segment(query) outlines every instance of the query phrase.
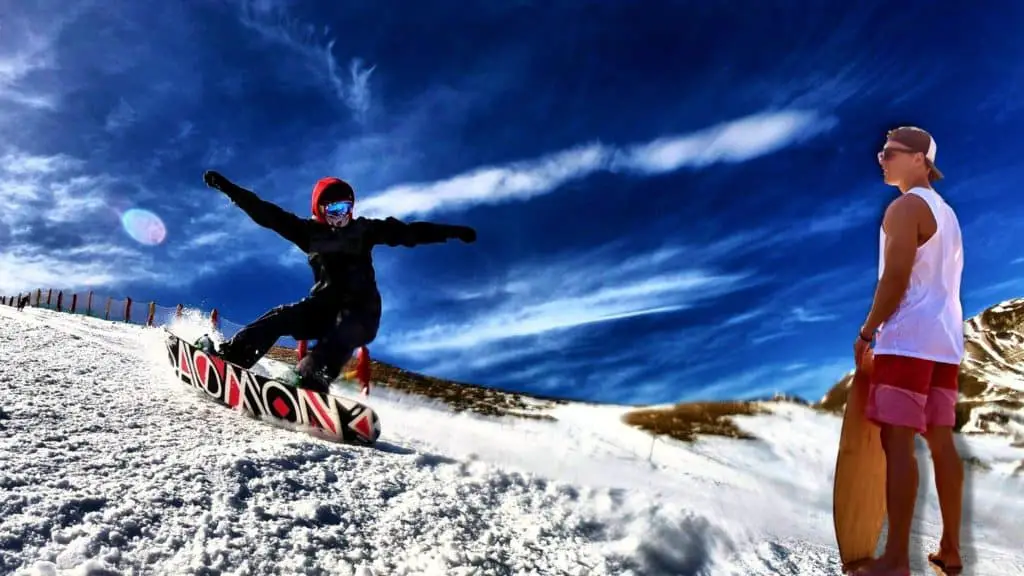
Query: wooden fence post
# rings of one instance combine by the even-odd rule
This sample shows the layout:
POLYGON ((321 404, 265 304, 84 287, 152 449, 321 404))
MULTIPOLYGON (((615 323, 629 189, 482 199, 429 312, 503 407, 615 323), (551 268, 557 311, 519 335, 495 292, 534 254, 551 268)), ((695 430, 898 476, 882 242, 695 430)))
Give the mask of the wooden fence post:
POLYGON ((112 304, 112 297, 108 297, 105 308, 105 312, 104 319, 109 321, 110 317, 110 311, 112 304))
POLYGON ((183 304, 180 303, 176 305, 175 317, 179 319, 182 317, 183 313, 183 304))
POLYGON ((307 349, 307 340, 299 340, 297 343, 297 360, 302 360, 306 353, 307 349))
POLYGON ((63 293, 64 292, 60 291, 58 293, 56 305, 56 311, 61 312, 62 310, 62 305, 63 293))
POLYGON ((86 315, 91 316, 92 314, 92 305, 93 293, 91 290, 88 294, 87 299, 87 308, 86 315))
POLYGON ((211 313, 210 320, 212 325, 215 330, 219 329, 219 315, 218 311, 215 307, 211 313))
POLYGON ((126 296, 126 302, 124 310, 124 322, 129 323, 130 319, 132 300, 130 296, 126 296))
POLYGON ((70 309, 70 311, 73 315, 76 311, 77 305, 77 293, 72 294, 72 301, 70 309))
POLYGON ((35 305, 38 307, 41 301, 41 289, 37 289, 36 296, 36 301, 35 305))
POLYGON ((149 309, 146 324, 148 326, 153 326, 155 313, 155 301, 151 301, 149 305, 149 309))
POLYGON ((51 304, 52 289, 48 289, 47 294, 46 305, 48 308, 51 304))

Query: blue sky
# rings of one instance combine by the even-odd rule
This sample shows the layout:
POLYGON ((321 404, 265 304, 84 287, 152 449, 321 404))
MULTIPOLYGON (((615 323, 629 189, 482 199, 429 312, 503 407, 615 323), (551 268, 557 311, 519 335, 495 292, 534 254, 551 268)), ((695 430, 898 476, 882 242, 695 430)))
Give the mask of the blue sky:
POLYGON ((225 318, 241 323, 306 293, 312 277, 302 255, 202 184, 202 171, 213 168, 292 212, 308 216, 310 188, 319 177, 336 174, 355 184, 358 214, 472 225, 479 242, 375 250, 385 313, 373 355, 414 370, 504 388, 604 401, 636 403, 767 395, 780 390, 816 399, 852 365, 852 340, 870 305, 876 275, 879 216, 896 192, 882 183, 875 156, 888 127, 917 123, 934 133, 945 180, 936 187, 959 212, 967 247, 962 301, 968 316, 1006 298, 1024 296, 1022 171, 1017 157, 1024 120, 1024 49, 1005 26, 1024 17, 1024 6, 1004 0, 986 10, 916 8, 907 3, 740 3, 718 2, 419 2, 415 3, 259 1, 4 3, 0 13, 0 293, 44 287, 84 289, 170 304, 218 306, 225 318), (128 217, 133 209, 155 213, 163 226, 151 242, 128 217))

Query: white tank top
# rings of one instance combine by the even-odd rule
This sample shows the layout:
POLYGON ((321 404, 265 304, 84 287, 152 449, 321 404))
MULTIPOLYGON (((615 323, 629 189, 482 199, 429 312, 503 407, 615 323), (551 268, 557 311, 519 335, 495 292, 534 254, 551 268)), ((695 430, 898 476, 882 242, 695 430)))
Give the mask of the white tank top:
MULTIPOLYGON (((964 354, 964 324, 960 293, 963 264, 963 250, 960 226, 954 211, 934 190, 916 186, 906 193, 920 196, 929 206, 937 224, 935 234, 917 249, 907 290, 896 311, 882 326, 876 337, 874 354, 891 354, 914 357, 946 363, 960 364, 964 354)), ((885 264, 884 251, 886 237, 884 229, 880 229, 879 278, 883 273, 885 264)))

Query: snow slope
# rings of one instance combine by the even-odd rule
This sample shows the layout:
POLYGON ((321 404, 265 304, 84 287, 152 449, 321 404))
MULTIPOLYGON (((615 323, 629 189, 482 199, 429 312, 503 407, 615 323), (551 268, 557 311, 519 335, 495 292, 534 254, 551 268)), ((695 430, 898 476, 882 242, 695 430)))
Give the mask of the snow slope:
MULTIPOLYGON (((382 441, 377 448, 343 447, 239 416, 200 397, 171 376, 159 330, 42 310, 0 307, 0 526, 0 574, 467 574, 692 575, 839 574, 831 517, 831 479, 840 421, 836 416, 789 403, 769 404, 773 414, 736 419, 760 440, 705 438, 691 445, 657 439, 619 422, 627 407, 567 405, 551 408, 555 421, 472 417, 376 387, 371 402, 382 418, 382 441)), ((1003 436, 960 438, 967 452, 988 468, 970 467, 965 552, 969 574, 1023 574, 1024 480, 1018 472, 1024 453, 1003 436)), ((940 527, 926 451, 922 451, 922 491, 915 531, 918 567, 937 543, 940 527)), ((281 368, 275 361, 262 362, 269 373, 281 368)))

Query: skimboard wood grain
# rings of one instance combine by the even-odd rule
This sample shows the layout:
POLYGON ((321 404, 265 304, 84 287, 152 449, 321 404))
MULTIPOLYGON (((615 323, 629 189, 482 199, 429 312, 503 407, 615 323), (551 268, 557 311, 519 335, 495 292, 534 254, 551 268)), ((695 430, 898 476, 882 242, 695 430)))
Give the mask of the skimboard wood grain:
POLYGON ((872 352, 868 349, 860 366, 856 370, 845 408, 835 470, 833 496, 833 512, 834 528, 844 572, 855 570, 871 561, 876 550, 886 515, 886 462, 881 443, 879 427, 865 417, 873 358, 872 352))

